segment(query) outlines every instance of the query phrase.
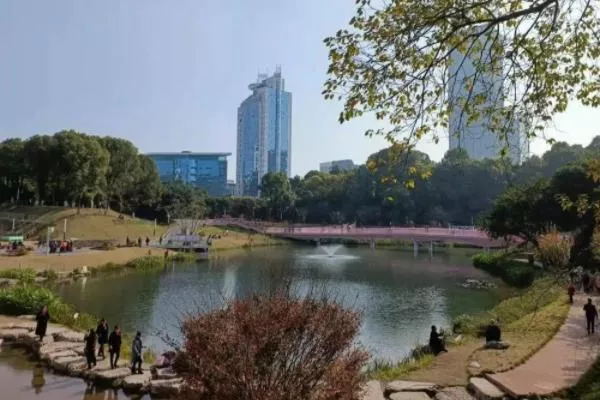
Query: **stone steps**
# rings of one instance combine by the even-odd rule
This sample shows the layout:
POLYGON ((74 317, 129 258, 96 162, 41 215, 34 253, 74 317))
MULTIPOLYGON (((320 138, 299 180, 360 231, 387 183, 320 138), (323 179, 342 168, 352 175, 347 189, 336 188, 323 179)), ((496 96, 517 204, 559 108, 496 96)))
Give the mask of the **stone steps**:
POLYGON ((98 359, 96 366, 88 371, 84 351, 83 334, 69 329, 61 325, 49 324, 43 344, 34 335, 36 324, 32 320, 32 316, 25 316, 16 322, 0 324, 0 344, 14 344, 28 348, 32 351, 49 367, 56 373, 81 378, 96 384, 116 388, 121 388, 128 393, 137 394, 149 393, 162 398, 176 397, 182 385, 182 380, 171 369, 151 369, 151 366, 146 364, 142 366, 143 374, 132 374, 125 361, 119 361, 122 366, 111 370, 108 359, 98 359))
POLYGON ((406 381, 398 380, 383 384, 378 381, 369 381, 364 385, 363 394, 360 400, 462 400, 472 400, 476 398, 469 393, 465 387, 441 387, 433 383, 426 382, 406 381))

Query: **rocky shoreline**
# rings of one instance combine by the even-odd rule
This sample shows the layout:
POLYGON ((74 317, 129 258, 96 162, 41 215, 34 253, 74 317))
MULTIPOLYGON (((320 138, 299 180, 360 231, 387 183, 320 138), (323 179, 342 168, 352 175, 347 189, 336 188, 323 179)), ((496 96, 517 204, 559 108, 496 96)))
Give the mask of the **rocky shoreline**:
POLYGON ((96 366, 89 370, 84 355, 84 334, 57 324, 49 324, 44 342, 40 343, 34 332, 36 324, 33 316, 20 316, 14 322, 0 323, 0 345, 10 344, 26 348, 31 351, 50 369, 57 374, 81 378, 85 380, 104 387, 121 388, 127 393, 134 394, 149 394, 153 397, 162 398, 172 398, 176 397, 182 385, 182 379, 175 374, 170 368, 154 368, 147 364, 142 365, 143 374, 132 374, 128 364, 128 360, 120 360, 120 367, 111 370, 108 358, 98 361, 96 366))

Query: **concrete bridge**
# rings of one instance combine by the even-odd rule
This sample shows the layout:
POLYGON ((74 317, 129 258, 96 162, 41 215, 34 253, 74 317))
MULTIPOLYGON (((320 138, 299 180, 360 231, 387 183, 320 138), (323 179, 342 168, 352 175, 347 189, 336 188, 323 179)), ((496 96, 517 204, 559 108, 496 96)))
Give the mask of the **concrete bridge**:
POLYGON ((337 239, 350 239, 368 241, 373 248, 377 240, 384 239, 390 239, 408 242, 412 242, 417 252, 419 245, 428 245, 432 251, 434 243, 459 244, 485 248, 495 248, 507 246, 507 241, 491 238, 486 232, 474 229, 457 228, 397 227, 356 227, 349 225, 325 226, 309 226, 305 225, 285 226, 275 226, 264 223, 232 218, 221 218, 223 219, 206 220, 206 225, 227 226, 235 226, 269 235, 294 239, 312 240, 318 243, 322 240, 337 239))

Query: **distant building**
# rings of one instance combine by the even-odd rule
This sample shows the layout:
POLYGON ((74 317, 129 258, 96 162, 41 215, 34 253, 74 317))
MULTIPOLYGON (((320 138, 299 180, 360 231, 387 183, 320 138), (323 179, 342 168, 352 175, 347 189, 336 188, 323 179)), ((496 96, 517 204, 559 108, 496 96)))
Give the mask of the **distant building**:
POLYGON ((236 188, 235 181, 231 180, 229 180, 227 181, 228 195, 235 195, 236 193, 236 188))
POLYGON ((178 181, 205 189, 210 196, 223 196, 228 194, 227 173, 227 158, 232 153, 201 153, 186 151, 179 153, 151 153, 147 154, 156 164, 162 182, 178 181))
POLYGON ((344 171, 350 171, 356 167, 352 160, 346 159, 348 160, 339 160, 320 163, 320 172, 326 173, 330 173, 335 170, 344 171))
MULTIPOLYGON (((451 52, 451 62, 448 73, 448 100, 450 108, 449 131, 449 149, 464 148, 472 159, 497 158, 501 150, 507 143, 499 140, 499 135, 491 127, 505 122, 498 118, 500 112, 504 107, 502 95, 503 87, 503 55, 496 49, 492 49, 488 35, 483 35, 476 39, 480 42, 466 47, 474 51, 468 57, 456 49, 451 52), (465 102, 475 103, 474 96, 485 94, 485 102, 476 106, 470 105, 480 114, 468 122, 469 116, 464 111, 465 102)), ((516 163, 520 163, 522 159, 523 147, 522 141, 523 131, 523 123, 519 121, 514 121, 512 128, 508 128, 509 157, 516 163)))
POLYGON ((257 82, 249 85, 252 94, 242 102, 238 109, 237 152, 236 191, 238 195, 257 196, 261 179, 267 172, 282 172, 289 177, 291 166, 291 139, 292 97, 291 93, 286 91, 280 68, 277 68, 275 74, 269 77, 265 75, 259 75, 257 82))

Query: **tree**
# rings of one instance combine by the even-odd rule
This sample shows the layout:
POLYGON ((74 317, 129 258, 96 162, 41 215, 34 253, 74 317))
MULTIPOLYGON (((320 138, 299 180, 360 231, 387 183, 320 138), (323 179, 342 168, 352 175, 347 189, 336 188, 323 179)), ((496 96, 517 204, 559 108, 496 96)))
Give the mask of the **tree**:
POLYGON ((110 137, 105 137, 100 139, 103 146, 110 155, 108 169, 106 176, 108 201, 106 203, 107 210, 111 200, 115 200, 118 204, 120 213, 123 211, 125 194, 129 193, 139 177, 140 171, 140 161, 138 157, 138 150, 130 141, 118 138, 110 137))
POLYGON ((597 0, 550 0, 528 1, 506 0, 463 2, 444 0, 403 0, 387 1, 357 0, 357 10, 348 27, 325 39, 329 52, 330 65, 323 92, 325 99, 343 99, 344 106, 339 118, 342 123, 367 113, 374 113, 378 120, 385 120, 390 128, 370 129, 366 135, 381 134, 399 149, 399 156, 413 149, 416 143, 428 137, 437 142, 441 131, 447 129, 450 113, 457 112, 469 125, 484 116, 490 130, 496 133, 500 142, 505 144, 503 154, 507 154, 508 136, 517 122, 527 121, 526 136, 533 137, 540 134, 554 115, 565 111, 570 101, 576 99, 588 106, 600 106, 600 88, 597 84, 600 67, 596 61, 600 54, 600 18, 597 0), (457 54, 473 61, 473 70, 462 77, 464 61, 454 62, 457 54), (478 84, 491 74, 504 84, 490 87, 478 84), (462 89, 467 94, 457 97, 448 96, 453 89, 462 89))
POLYGON ((283 220, 283 214, 294 205, 295 197, 290 184, 289 180, 285 174, 280 172, 276 172, 274 173, 268 173, 262 177, 260 189, 261 191, 261 198, 266 200, 270 208, 271 212, 278 216, 279 220, 283 220))
POLYGON ((156 165, 152 159, 145 155, 141 154, 137 154, 138 173, 135 180, 127 186, 125 190, 127 201, 131 206, 144 207, 150 207, 159 201, 162 193, 163 187, 156 165))
POLYGON ((59 173, 55 169, 55 164, 52 156, 54 151, 55 141, 52 136, 40 135, 35 135, 24 142, 23 155, 27 173, 35 183, 36 196, 39 202, 43 202, 47 200, 48 190, 48 186, 53 178, 53 174, 59 173))
POLYGON ((8 139, 0 143, 0 193, 2 193, 4 198, 13 201, 19 202, 24 188, 26 174, 23 154, 24 144, 21 139, 13 138, 15 139, 8 139))

